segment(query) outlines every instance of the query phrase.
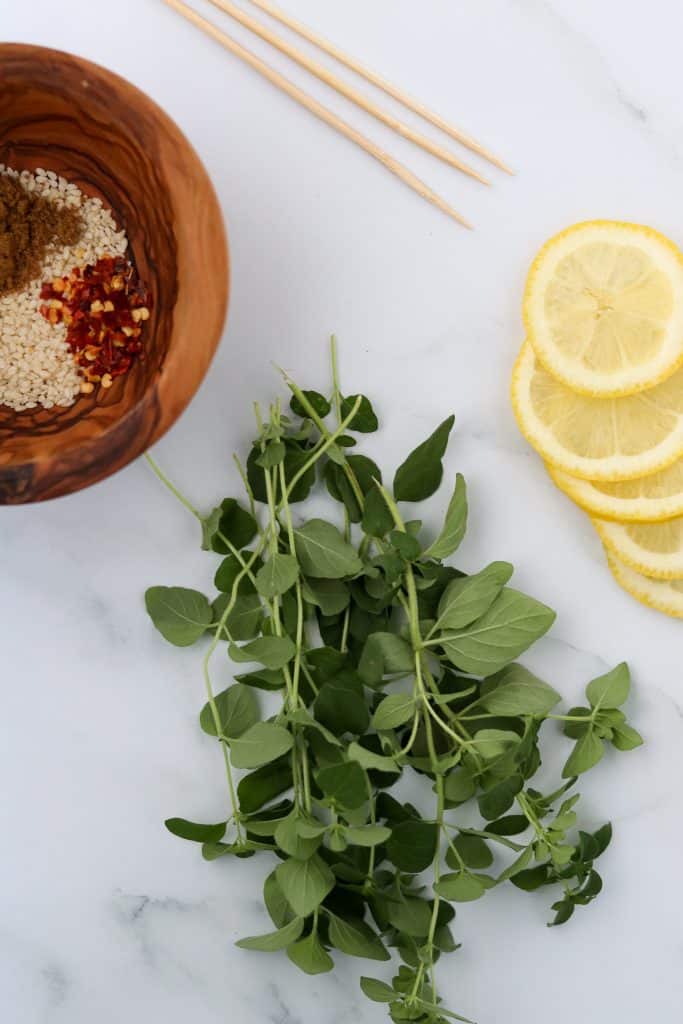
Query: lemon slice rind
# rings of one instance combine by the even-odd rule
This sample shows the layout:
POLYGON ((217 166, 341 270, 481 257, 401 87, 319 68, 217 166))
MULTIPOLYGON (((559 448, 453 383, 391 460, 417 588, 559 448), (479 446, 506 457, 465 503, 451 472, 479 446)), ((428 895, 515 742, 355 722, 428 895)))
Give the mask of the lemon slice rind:
POLYGON ((670 581, 651 578, 637 572, 614 556, 609 550, 605 548, 609 567, 617 583, 626 591, 644 605, 673 617, 683 619, 683 579, 670 581))
POLYGON ((660 523, 621 523, 593 518, 592 522, 604 545, 618 560, 638 573, 659 580, 674 580, 683 579, 683 517, 660 523))
MULTIPOLYGON (((574 390, 587 395, 606 397, 629 395, 654 386, 669 376, 683 364, 683 255, 673 242, 657 231, 646 226, 614 221, 596 220, 576 224, 550 239, 540 250, 529 271, 523 300, 523 316, 527 335, 541 363, 556 377, 574 390), (602 244, 639 249, 652 263, 653 270, 663 273, 670 286, 671 313, 664 315, 661 311, 651 318, 639 308, 637 315, 646 321, 652 319, 663 334, 658 349, 651 358, 635 365, 615 367, 599 371, 589 368, 576 357, 570 358, 553 340, 553 330, 546 312, 546 299, 549 285, 560 282, 556 272, 561 261, 573 256, 581 247, 592 244, 602 244)), ((568 298, 566 320, 586 318, 593 323, 591 310, 571 303, 568 298)), ((628 362, 628 354, 617 340, 622 360, 628 362)), ((621 317, 627 320, 634 314, 627 312, 621 317)), ((568 324, 567 332, 575 333, 568 324)))
MULTIPOLYGON (((646 476, 666 468, 683 456, 683 410, 666 410, 674 425, 659 443, 637 455, 623 455, 619 453, 587 457, 572 451, 558 441, 551 428, 537 415, 530 397, 532 383, 537 367, 534 350, 528 340, 524 342, 513 371, 511 394, 513 409, 521 432, 547 463, 573 476, 586 480, 614 482, 646 476)), ((638 398, 597 399, 574 394, 560 382, 555 382, 558 390, 566 391, 567 410, 571 413, 573 403, 582 401, 589 405, 595 402, 629 402, 638 398)), ((647 402, 653 402, 648 394, 647 402)))
MULTIPOLYGON (((662 475, 670 473, 674 467, 681 467, 680 471, 683 475, 683 462, 675 462, 671 466, 647 477, 637 478, 632 483, 642 481, 641 495, 637 497, 625 497, 617 493, 608 494, 600 488, 600 481, 585 480, 571 475, 548 463, 546 468, 555 485, 578 506, 593 516, 603 519, 627 522, 659 522, 683 516, 683 487, 680 492, 660 497, 643 496, 642 491, 647 492, 648 481, 660 482, 662 475)), ((613 482, 612 485, 617 492, 622 482, 613 482)))

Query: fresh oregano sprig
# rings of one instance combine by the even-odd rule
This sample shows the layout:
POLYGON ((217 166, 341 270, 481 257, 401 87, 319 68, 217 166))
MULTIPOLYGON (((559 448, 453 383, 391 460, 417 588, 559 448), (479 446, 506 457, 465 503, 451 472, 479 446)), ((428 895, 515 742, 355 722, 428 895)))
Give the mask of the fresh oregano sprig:
POLYGON ((215 598, 185 588, 153 587, 146 594, 147 611, 163 637, 181 647, 205 641, 204 672, 207 701, 199 716, 202 729, 220 743, 227 777, 229 811, 219 824, 198 824, 178 817, 165 822, 173 834, 201 844, 205 859, 265 853, 273 864, 264 884, 264 902, 275 930, 239 942, 245 950, 284 951, 297 967, 312 975, 333 969, 331 951, 385 963, 394 949, 401 963, 393 978, 362 977, 361 987, 370 1000, 386 1003, 391 1020, 440 1024, 460 1017, 442 1006, 434 971, 441 954, 458 949, 451 930, 455 904, 478 900, 508 880, 526 892, 551 885, 558 893, 553 924, 560 924, 598 895, 603 883, 594 865, 612 838, 609 824, 592 833, 578 829, 576 778, 599 763, 608 745, 624 751, 643 742, 621 710, 629 695, 630 675, 624 663, 587 685, 587 706, 559 713, 560 694, 515 660, 549 629, 556 615, 544 605, 508 586, 514 567, 499 561, 470 576, 444 563, 464 539, 468 510, 465 481, 458 475, 439 537, 425 541, 421 520, 407 518, 406 504, 428 500, 442 483, 444 457, 454 418, 450 417, 405 459, 389 488, 374 460, 356 452, 357 436, 376 431, 378 419, 368 398, 341 394, 334 343, 332 396, 303 390, 285 375, 292 398, 287 413, 277 401, 265 416, 255 407, 258 433, 244 465, 235 458, 246 493, 246 504, 230 497, 204 517, 149 460, 156 473, 198 520, 204 549, 221 556, 215 567, 215 598), (563 742, 556 721, 573 744, 559 785, 547 794, 530 785, 541 764, 540 733, 549 722, 548 742, 563 742), (245 666, 228 689, 215 694, 209 672, 214 654, 225 649, 233 664, 245 666), (342 511, 333 520, 305 516, 305 503, 320 480, 342 511), (426 799, 420 808, 400 800, 401 780, 410 772, 422 781, 426 799), (419 876, 430 871, 431 891, 419 876), (236 784, 234 769, 246 772, 236 784))

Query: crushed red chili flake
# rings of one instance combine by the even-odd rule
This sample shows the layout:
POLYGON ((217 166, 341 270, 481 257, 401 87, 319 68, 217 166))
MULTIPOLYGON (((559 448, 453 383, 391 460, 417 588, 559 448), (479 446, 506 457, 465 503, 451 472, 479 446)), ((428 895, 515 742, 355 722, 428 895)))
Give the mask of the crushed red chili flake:
POLYGON ((43 284, 40 295, 42 301, 40 312, 52 324, 64 323, 67 328, 66 340, 85 379, 81 389, 85 393, 93 392, 95 383, 109 388, 114 378, 127 372, 136 358, 144 359, 142 335, 144 322, 150 318, 149 297, 132 264, 123 258, 104 257, 95 264, 72 270, 69 275, 43 284))

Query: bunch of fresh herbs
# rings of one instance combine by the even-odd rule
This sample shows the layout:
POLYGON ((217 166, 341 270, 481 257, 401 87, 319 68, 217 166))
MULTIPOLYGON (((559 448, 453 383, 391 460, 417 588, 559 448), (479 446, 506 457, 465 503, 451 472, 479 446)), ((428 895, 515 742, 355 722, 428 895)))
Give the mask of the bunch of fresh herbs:
POLYGON ((587 684, 587 707, 560 713, 560 694, 516 661, 551 625, 556 615, 544 605, 509 586, 513 565, 496 561, 472 576, 445 564, 464 538, 468 511, 465 480, 458 474, 441 532, 435 540, 425 540, 422 522, 404 511, 435 494, 442 481, 444 456, 454 420, 450 417, 407 457, 388 486, 374 460, 356 452, 357 437, 377 431, 378 419, 368 398, 341 394, 333 344, 333 392, 330 399, 285 380, 293 396, 287 414, 277 402, 264 418, 257 407, 258 435, 240 472, 247 496, 243 504, 231 496, 204 517, 152 466, 201 524, 203 549, 222 556, 215 573, 215 598, 185 588, 153 587, 146 594, 147 611, 164 638, 181 647, 205 641, 204 676, 208 700, 200 715, 200 727, 221 744, 230 808, 219 824, 199 824, 176 817, 165 823, 176 836, 199 843, 206 859, 263 854, 275 863, 264 883, 264 901, 274 929, 238 943, 244 950, 284 951, 296 966, 310 975, 333 969, 332 951, 384 963, 394 949, 401 963, 393 978, 362 977, 361 988, 371 1000, 387 1004, 391 1020, 441 1024, 461 1017, 442 1007, 434 969, 441 955, 457 948, 451 929, 456 904, 483 898, 508 881, 525 891, 551 886, 558 892, 552 924, 560 924, 598 895, 603 883, 593 864, 611 841, 609 824, 592 833, 577 829, 577 777, 598 764, 608 744, 625 751, 643 742, 622 713, 631 682, 625 663, 587 684), (530 785, 541 765, 540 732, 547 723, 548 743, 560 743, 560 727, 573 743, 563 772, 550 793, 530 785), (242 670, 228 689, 214 694, 209 665, 220 646, 242 670), (304 504, 321 480, 335 505, 329 519, 306 517, 304 504), (401 783, 409 773, 420 779, 426 798, 420 808, 400 799, 401 783), (281 697, 275 712, 265 717, 257 695, 264 692, 281 697), (234 768, 246 772, 236 784, 234 768))

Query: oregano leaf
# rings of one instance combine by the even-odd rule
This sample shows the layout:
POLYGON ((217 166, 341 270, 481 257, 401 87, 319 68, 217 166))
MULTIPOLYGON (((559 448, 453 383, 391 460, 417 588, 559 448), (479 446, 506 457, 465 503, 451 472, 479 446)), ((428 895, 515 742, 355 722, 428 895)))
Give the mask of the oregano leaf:
POLYGON ((439 604, 436 628, 445 631, 457 630, 469 625, 482 616, 491 606, 513 574, 513 565, 505 562, 493 562, 478 574, 454 580, 446 589, 439 604))
POLYGON ((474 876, 465 872, 444 875, 435 886, 436 892, 445 899, 455 902, 469 902, 474 901, 482 897, 486 890, 481 881, 474 876))
POLYGON ((223 501, 219 507, 210 515, 205 532, 205 541, 213 551, 223 554, 229 554, 229 549, 226 540, 237 550, 245 549, 257 534, 257 525, 254 517, 233 498, 228 498, 223 501), (213 532, 209 535, 209 524, 213 528, 213 532))
POLYGON ((338 579, 358 574, 362 569, 362 564, 355 550, 332 524, 320 519, 313 519, 294 531, 296 553, 304 575, 314 578, 329 579, 338 579))
POLYGON ((171 818, 166 820, 165 825, 169 832, 180 838, 200 843, 217 842, 223 838, 227 826, 227 822, 210 825, 199 824, 179 818, 171 818))
POLYGON ((389 960, 390 956, 378 935, 361 919, 349 920, 342 918, 328 911, 329 929, 329 936, 331 944, 342 952, 352 956, 381 961, 389 960))
POLYGON ((380 683, 385 674, 411 672, 415 665, 415 656, 409 643, 401 637, 395 634, 381 631, 371 633, 366 642, 361 656, 358 668, 359 674, 365 683, 371 686, 380 683))
POLYGON ((373 847, 381 844, 387 841, 391 835, 391 830, 386 827, 378 825, 365 825, 363 826, 346 828, 344 834, 346 839, 349 844, 363 847, 373 847))
POLYGON ((293 738, 290 732, 282 727, 273 723, 259 722, 254 725, 239 737, 231 742, 231 758, 235 767, 244 769, 257 768, 274 761, 290 750, 293 744, 293 738))
POLYGON ((202 637, 213 620, 213 613, 209 601, 203 594, 187 588, 158 586, 147 589, 145 600, 147 611, 155 626, 165 639, 176 646, 190 646, 202 637))
MULTIPOLYGON (((318 416, 322 419, 328 416, 331 411, 331 405, 327 398, 318 392, 313 390, 303 390, 303 394, 318 416)), ((296 395, 290 399, 290 408, 296 415, 306 419, 309 413, 296 395)))
POLYGON ((429 438, 415 449, 398 469, 394 479, 393 489, 395 500, 415 502, 425 500, 433 495, 440 486, 443 476, 443 466, 442 461, 455 420, 455 416, 450 416, 439 426, 429 438))
POLYGON ((384 698, 375 712, 372 719, 373 726, 380 731, 394 729, 412 720, 415 714, 416 705, 415 700, 410 694, 393 694, 384 698))
POLYGON ((536 715, 546 715, 560 702, 561 697, 555 690, 521 665, 512 664, 500 671, 495 679, 495 687, 487 692, 478 702, 490 714, 505 716, 536 715))
POLYGON ((410 873, 418 873, 426 869, 432 862, 436 853, 438 837, 437 829, 434 824, 422 821, 407 821, 398 824, 392 828, 392 834, 387 843, 387 854, 392 863, 401 870, 410 873))
POLYGON ((288 636, 264 636, 241 647, 230 643, 229 652, 232 660, 239 663, 257 662, 272 670, 283 668, 293 659, 296 653, 296 646, 288 636))
POLYGON ((259 594, 269 600, 283 594, 293 586, 299 577, 299 569, 297 560, 292 556, 275 552, 256 574, 256 587, 259 594))
POLYGON ((286 454, 286 445, 280 440, 273 440, 266 445, 262 455, 256 459, 256 464, 264 469, 271 469, 283 462, 286 454))
POLYGON ((290 945, 287 950, 287 955, 292 963, 305 973, 312 976, 331 971, 334 966, 333 960, 325 949, 316 933, 312 933, 306 937, 290 945))
POLYGON ((316 773, 316 782, 326 797, 342 808, 356 809, 366 802, 368 795, 365 772, 356 761, 350 761, 323 768, 316 773))
POLYGON ((347 585, 339 579, 309 579, 304 582, 303 589, 303 595, 305 600, 321 609, 322 613, 327 616, 338 615, 350 605, 351 595, 347 585))
POLYGON ((382 1003, 388 1003, 396 1000, 397 994, 395 990, 385 983, 373 978, 365 977, 361 977, 360 981, 360 985, 363 992, 371 1001, 382 1003))
POLYGON ((359 398, 361 399, 359 407, 355 415, 349 424, 348 429, 358 432, 367 433, 372 433, 378 430, 379 422, 371 403, 366 396, 353 395, 343 398, 341 405, 341 416, 344 421, 351 414, 356 403, 359 398))
POLYGON ((383 495, 378 487, 374 486, 366 493, 363 516, 361 522, 363 531, 371 537, 382 538, 393 529, 394 522, 383 495))
POLYGON ((450 661, 459 669, 477 675, 491 675, 515 659, 551 628, 556 616, 555 612, 539 602, 511 588, 505 588, 482 617, 463 629, 445 634, 441 642, 444 650, 450 661))
POLYGON ((274 932, 268 934, 241 939, 235 943, 240 948, 247 950, 267 952, 274 952, 284 949, 299 938, 303 930, 304 922, 302 918, 297 917, 293 921, 274 932))
MULTIPOLYGON (((259 720, 259 712, 257 700, 253 692, 249 687, 236 683, 217 695, 214 701, 220 724, 220 731, 224 736, 234 739, 241 735, 259 720)), ((200 714, 200 724, 204 732, 212 736, 218 735, 213 709, 208 702, 203 708, 200 714)))
POLYGON ((334 875, 326 863, 317 854, 305 861, 290 859, 285 861, 276 868, 276 878, 284 896, 296 914, 301 917, 307 917, 319 906, 335 885, 334 875))
POLYGON ((593 768, 602 758, 604 754, 604 743, 595 733, 594 728, 589 728, 587 732, 579 739, 565 765, 562 773, 564 778, 571 778, 579 775, 593 768))
POLYGON ((630 691, 630 673, 626 663, 621 663, 609 672, 591 681, 586 688, 586 693, 591 707, 595 710, 602 708, 618 708, 626 702, 630 691))
POLYGON ((468 509, 466 484, 464 478, 461 474, 457 474, 455 489, 448 508, 442 531, 436 540, 425 552, 425 557, 440 560, 450 557, 459 547, 465 535, 467 524, 468 509))

